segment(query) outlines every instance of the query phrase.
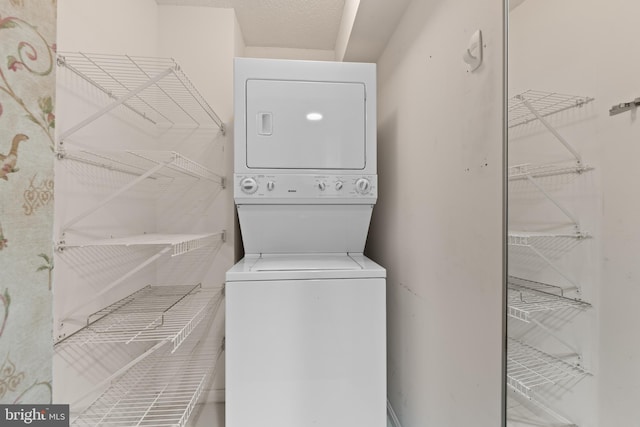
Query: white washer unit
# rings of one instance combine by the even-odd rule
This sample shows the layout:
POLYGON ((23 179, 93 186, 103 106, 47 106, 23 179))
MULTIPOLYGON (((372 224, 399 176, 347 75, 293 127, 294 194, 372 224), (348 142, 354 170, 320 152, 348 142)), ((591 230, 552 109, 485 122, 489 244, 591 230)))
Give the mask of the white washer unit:
POLYGON ((376 154, 376 81, 374 64, 272 60, 239 58, 235 60, 235 161, 234 192, 246 256, 226 274, 226 426, 231 427, 386 427, 386 381, 385 270, 362 255, 373 207, 377 199, 376 154))

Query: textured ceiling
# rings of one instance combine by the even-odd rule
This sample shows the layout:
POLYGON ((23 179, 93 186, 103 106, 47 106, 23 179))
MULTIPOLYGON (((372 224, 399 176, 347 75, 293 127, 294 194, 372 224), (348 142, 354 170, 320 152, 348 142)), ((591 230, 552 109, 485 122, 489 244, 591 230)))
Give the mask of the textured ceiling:
POLYGON ((334 50, 342 16, 345 0, 155 0, 159 4, 186 5, 234 8, 247 46, 296 48, 334 50))

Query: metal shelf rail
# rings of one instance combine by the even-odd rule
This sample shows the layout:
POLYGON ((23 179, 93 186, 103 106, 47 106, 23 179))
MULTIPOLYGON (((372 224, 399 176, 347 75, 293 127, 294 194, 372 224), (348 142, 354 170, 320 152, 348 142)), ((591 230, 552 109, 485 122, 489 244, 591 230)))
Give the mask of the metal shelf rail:
POLYGON ((173 354, 166 350, 158 352, 135 364, 113 379, 108 388, 70 424, 77 426, 151 426, 158 427, 171 426, 184 427, 203 391, 215 374, 219 359, 224 349, 224 340, 220 331, 216 340, 194 339, 199 337, 194 337, 173 354))
POLYGON ((139 57, 124 55, 94 54, 78 52, 58 52, 57 64, 71 71, 112 99, 112 102, 74 126, 62 132, 58 138, 58 148, 62 148, 62 142, 71 135, 118 106, 123 105, 151 123, 162 126, 183 126, 196 127, 213 126, 224 133, 224 124, 173 59, 168 58, 139 57))
POLYGON ((545 294, 549 294, 559 296, 564 296, 564 289, 560 286, 549 284, 522 278, 510 275, 507 280, 509 286, 525 288, 534 291, 539 291, 545 294))
POLYGON ((92 240, 80 243, 67 243, 61 242, 56 248, 63 251, 69 248, 78 248, 94 246, 133 246, 138 245, 145 246, 149 245, 162 247, 161 253, 171 252, 171 256, 178 256, 186 253, 215 243, 226 239, 226 233, 224 230, 217 233, 189 234, 170 234, 150 233, 114 238, 92 240))
POLYGON ((222 297, 221 289, 202 288, 201 285, 193 286, 175 285, 177 286, 148 286, 89 316, 85 327, 58 342, 55 346, 66 345, 90 345, 112 343, 153 342, 172 342, 174 352, 209 312, 213 307, 218 305, 222 297))
MULTIPOLYGON (((513 318, 529 323, 535 321, 534 316, 541 313, 548 313, 567 310, 584 310, 592 306, 586 302, 569 298, 550 292, 545 291, 545 284, 529 281, 522 279, 513 277, 509 277, 508 282, 508 315, 513 318)), ((562 293, 562 288, 548 287, 551 289, 559 289, 562 293)))
POLYGON ((527 180, 530 178, 539 178, 559 175, 572 174, 581 174, 593 170, 593 167, 585 164, 577 165, 574 163, 550 163, 537 165, 527 164, 515 165, 509 167, 508 176, 509 181, 527 180))

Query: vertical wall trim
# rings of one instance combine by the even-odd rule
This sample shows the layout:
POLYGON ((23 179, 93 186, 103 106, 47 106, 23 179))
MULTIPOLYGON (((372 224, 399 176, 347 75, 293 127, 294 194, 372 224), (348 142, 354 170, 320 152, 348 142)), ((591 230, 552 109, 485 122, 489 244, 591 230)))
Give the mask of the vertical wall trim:
POLYGON ((502 137, 503 153, 502 202, 503 206, 502 215, 502 253, 503 255, 502 276, 502 388, 501 393, 502 397, 501 401, 502 405, 501 409, 502 417, 501 426, 506 427, 507 423, 507 362, 506 358, 507 352, 507 288, 508 266, 508 247, 507 243, 508 239, 508 50, 509 20, 509 0, 503 0, 503 53, 502 58, 503 64, 502 112, 502 137))

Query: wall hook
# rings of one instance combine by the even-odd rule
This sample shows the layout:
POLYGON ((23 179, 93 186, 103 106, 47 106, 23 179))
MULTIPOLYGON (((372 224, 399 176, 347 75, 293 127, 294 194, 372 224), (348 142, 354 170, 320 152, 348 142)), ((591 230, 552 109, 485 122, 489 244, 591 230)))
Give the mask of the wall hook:
POLYGON ((469 71, 473 72, 475 70, 481 65, 483 58, 483 52, 482 35, 481 30, 477 30, 471 37, 469 41, 469 45, 463 54, 463 58, 464 62, 468 64, 470 68, 469 71))

